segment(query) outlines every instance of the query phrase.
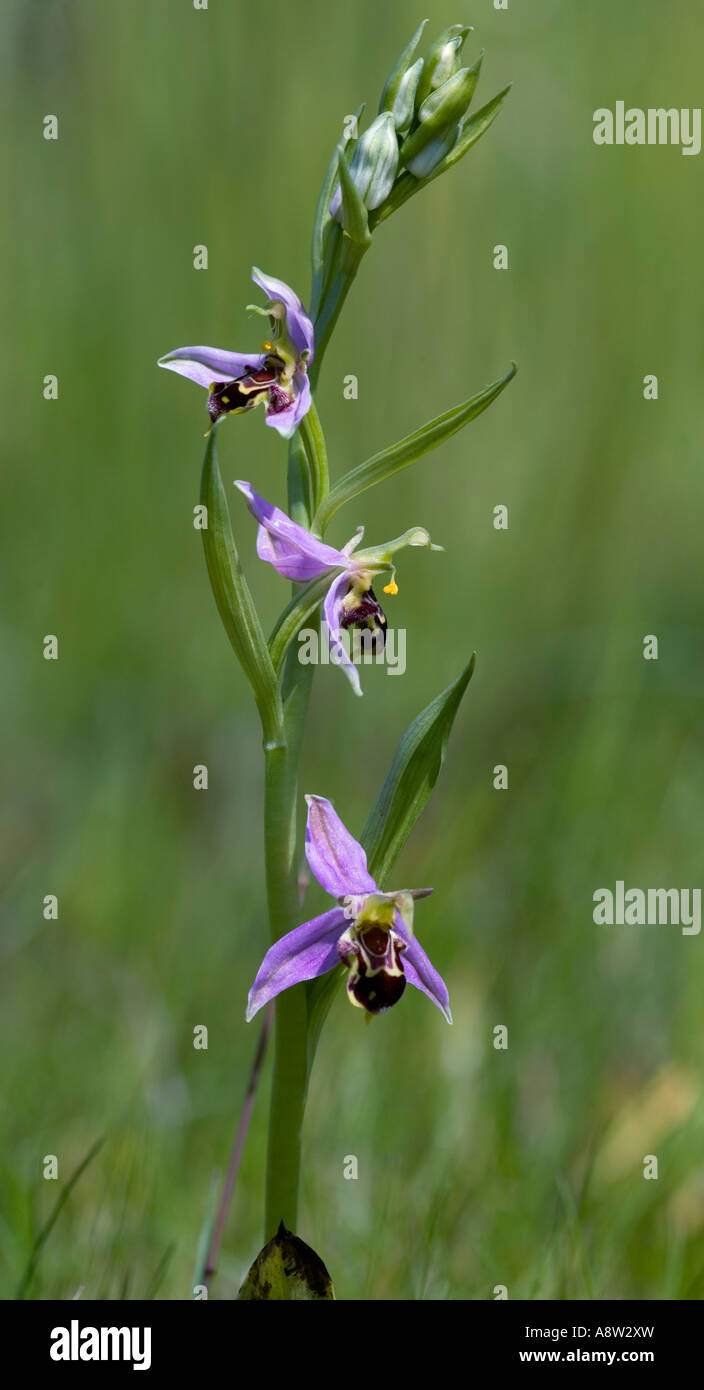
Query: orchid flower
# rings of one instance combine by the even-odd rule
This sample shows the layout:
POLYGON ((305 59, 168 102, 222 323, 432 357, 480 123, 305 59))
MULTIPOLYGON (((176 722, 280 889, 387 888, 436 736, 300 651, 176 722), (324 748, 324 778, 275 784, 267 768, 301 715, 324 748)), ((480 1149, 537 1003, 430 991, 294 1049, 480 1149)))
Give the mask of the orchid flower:
POLYGON ((447 987, 413 934, 413 901, 430 895, 431 888, 381 892, 368 871, 365 851, 347 830, 328 799, 309 794, 305 852, 311 869, 321 886, 338 901, 335 907, 286 934, 267 951, 248 997, 247 1021, 275 996, 299 982, 317 978, 341 963, 347 967, 347 991, 350 1002, 372 1014, 384 1013, 400 999, 407 982, 427 995, 452 1023, 447 987))
POLYGON ((251 304, 248 308, 268 318, 270 323, 270 338, 263 342, 259 353, 245 354, 201 346, 179 348, 159 359, 158 365, 191 379, 208 390, 207 411, 213 424, 222 414, 239 414, 265 402, 266 423, 274 428, 286 439, 291 437, 312 403, 307 367, 314 354, 314 329, 309 317, 296 293, 281 280, 265 275, 255 267, 251 279, 270 297, 267 309, 251 304))
POLYGON ((324 600, 323 610, 333 662, 345 671, 356 694, 362 693, 357 669, 342 643, 341 630, 356 627, 370 633, 376 648, 383 648, 387 624, 383 608, 376 598, 372 584, 377 575, 390 570, 392 578, 382 591, 393 596, 398 592, 391 555, 407 546, 425 546, 437 551, 443 548, 432 544, 427 530, 419 527, 412 528, 396 539, 376 548, 356 550, 364 534, 361 527, 340 551, 325 543, 257 494, 248 482, 240 480, 235 483, 246 499, 250 510, 258 522, 257 551, 259 557, 272 565, 281 576, 302 584, 329 574, 331 582, 324 600))

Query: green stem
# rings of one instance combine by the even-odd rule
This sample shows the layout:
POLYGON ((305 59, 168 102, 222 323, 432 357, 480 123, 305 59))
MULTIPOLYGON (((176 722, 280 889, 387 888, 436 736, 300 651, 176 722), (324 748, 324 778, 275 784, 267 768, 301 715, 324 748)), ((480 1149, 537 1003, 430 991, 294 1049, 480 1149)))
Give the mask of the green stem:
POLYGON ((333 261, 327 286, 315 323, 316 354, 309 373, 312 387, 316 385, 325 352, 350 288, 354 280, 367 247, 353 242, 350 237, 345 235, 336 242, 333 251, 333 261))
POLYGON ((332 581, 342 569, 327 572, 296 592, 278 619, 268 641, 272 664, 277 675, 281 674, 291 644, 306 624, 314 620, 316 613, 325 597, 332 581))
MULTIPOLYGON (((272 1082, 266 1192, 266 1241, 274 1235, 281 1219, 290 1230, 296 1231, 302 1125, 308 1078, 307 1051, 307 1001, 304 987, 299 985, 282 993, 276 1000, 273 1078, 272 1082)), ((265 815, 266 870, 271 936, 273 942, 296 925, 298 910, 296 883, 295 842, 298 758, 300 750, 300 737, 294 735, 293 743, 266 751, 265 815)), ((303 730, 298 710, 296 734, 303 730)))
POLYGON ((300 426, 300 432, 308 463, 311 486, 311 517, 315 514, 329 491, 329 473, 326 446, 320 420, 313 400, 309 410, 302 420, 300 426))
POLYGON ((308 528, 312 514, 311 505, 312 486, 307 456, 299 432, 291 440, 289 448, 287 479, 288 489, 288 515, 301 526, 308 528))
MULTIPOLYGON (((266 748, 265 813, 265 855, 271 938, 273 942, 295 927, 301 920, 297 893, 296 834, 299 762, 314 670, 313 666, 301 664, 293 641, 286 656, 281 691, 284 711, 285 745, 266 748)), ((308 995, 304 984, 283 991, 276 999, 274 1053, 266 1182, 266 1241, 273 1237, 282 1219, 289 1230, 296 1231, 302 1130, 309 1072, 308 1022, 308 995)), ((289 448, 288 474, 289 516, 307 527, 315 510, 323 504, 329 490, 327 454, 322 430, 314 403, 289 448)), ((332 275, 316 326, 316 357, 310 373, 312 385, 317 379, 323 356, 363 252, 355 247, 336 247, 337 274, 332 275)))
MULTIPOLYGON (((266 749, 265 800, 265 853, 271 941, 277 940, 301 922, 297 890, 296 835, 299 761, 314 668, 299 662, 297 649, 292 645, 285 661, 281 691, 285 714, 285 747, 266 749)), ((308 1081, 307 994, 303 984, 282 992, 276 999, 273 1069, 267 1161, 265 1239, 272 1239, 282 1219, 291 1231, 296 1231, 302 1129, 308 1081)), ((292 439, 289 450, 289 514, 304 525, 309 524, 304 498, 311 475, 300 433, 292 439)))

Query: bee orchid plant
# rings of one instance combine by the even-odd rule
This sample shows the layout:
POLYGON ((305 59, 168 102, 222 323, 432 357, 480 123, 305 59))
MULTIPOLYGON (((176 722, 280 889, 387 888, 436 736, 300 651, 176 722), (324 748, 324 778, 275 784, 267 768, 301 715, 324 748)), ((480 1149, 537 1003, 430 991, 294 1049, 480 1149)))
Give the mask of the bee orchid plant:
MULTIPOLYGON (((341 478, 330 481, 324 435, 315 404, 316 384, 330 338, 361 263, 382 223, 436 179, 450 170, 489 128, 502 106, 508 87, 477 110, 471 109, 483 55, 464 66, 462 52, 469 28, 452 24, 432 43, 425 58, 419 54, 425 21, 403 51, 383 88, 378 114, 360 135, 361 110, 349 121, 332 157, 319 195, 312 236, 312 284, 307 308, 286 281, 254 269, 251 276, 266 302, 250 307, 265 318, 264 337, 251 353, 203 346, 179 347, 160 358, 159 365, 205 388, 208 431, 200 485, 206 523, 202 532, 209 578, 225 630, 252 688, 262 724, 265 772, 265 858, 270 940, 246 1002, 247 1020, 275 998, 276 1015, 266 1192, 266 1246, 258 1261, 270 1260, 273 1247, 296 1230, 301 1136, 309 1072, 326 1013, 344 981, 348 1000, 369 1017, 418 1004, 407 997, 406 983, 425 994, 451 1023, 448 988, 414 934, 414 903, 431 889, 381 889, 438 776, 454 717, 473 670, 473 657, 452 685, 435 697, 405 731, 360 838, 353 837, 330 799, 309 793, 305 851, 311 871, 335 904, 301 925, 297 883, 300 856, 296 841, 301 745, 314 667, 298 660, 297 639, 303 627, 323 614, 332 656, 360 696, 359 671, 342 638, 348 629, 359 629, 383 646, 387 620, 374 585, 388 595, 397 593, 395 554, 410 545, 436 550, 423 526, 414 526, 392 541, 364 548, 361 526, 340 550, 324 541, 326 526, 340 507, 429 452, 488 408, 513 377, 516 365, 489 386, 359 464, 341 478), (267 640, 237 552, 215 444, 224 420, 261 407, 265 422, 288 442, 288 495, 285 507, 265 501, 247 480, 234 483, 258 525, 257 555, 293 585, 292 594, 267 640)), ((258 1297, 271 1280, 262 1276, 260 1263, 240 1297, 258 1297)), ((341 681, 336 698, 349 698, 341 681)))

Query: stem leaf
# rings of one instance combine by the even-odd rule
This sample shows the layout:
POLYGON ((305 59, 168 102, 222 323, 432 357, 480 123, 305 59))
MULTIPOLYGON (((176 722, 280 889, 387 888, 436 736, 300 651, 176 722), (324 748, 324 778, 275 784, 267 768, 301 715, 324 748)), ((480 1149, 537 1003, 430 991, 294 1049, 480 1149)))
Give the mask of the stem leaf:
POLYGON ((445 759, 450 732, 462 698, 474 671, 475 653, 458 678, 430 703, 412 722, 402 737, 378 796, 360 837, 367 854, 369 869, 377 882, 387 886, 393 865, 428 800, 445 759))
POLYGON ((516 374, 517 368, 514 362, 508 372, 473 397, 432 420, 405 438, 365 461, 342 478, 331 490, 319 509, 314 521, 314 529, 322 535, 331 518, 344 503, 414 462, 450 437, 483 412, 499 395, 516 374))
POLYGON ((367 248, 371 243, 371 234, 369 230, 368 215, 364 201, 355 183, 344 153, 340 151, 338 157, 338 163, 342 203, 342 222, 344 230, 353 242, 360 247, 367 248))
POLYGON ((498 115, 511 88, 511 83, 475 113, 466 119, 462 124, 459 138, 453 148, 433 171, 428 182, 438 176, 460 160, 490 127, 498 115))
POLYGON ((283 714, 276 676, 264 635, 249 587, 243 573, 233 537, 228 506, 219 469, 215 444, 216 426, 209 431, 203 464, 200 499, 207 509, 207 526, 202 532, 206 563, 211 585, 220 616, 233 648, 254 692, 266 743, 275 744, 281 741, 283 714))

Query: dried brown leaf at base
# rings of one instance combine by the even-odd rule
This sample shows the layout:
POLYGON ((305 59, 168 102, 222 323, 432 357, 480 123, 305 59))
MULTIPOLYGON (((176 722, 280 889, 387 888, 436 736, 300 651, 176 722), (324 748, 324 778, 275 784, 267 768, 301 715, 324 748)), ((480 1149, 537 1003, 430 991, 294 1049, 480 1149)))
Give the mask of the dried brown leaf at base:
POLYGON ((287 1230, 282 1221, 275 1236, 262 1250, 253 1263, 239 1291, 238 1300, 314 1300, 335 1298, 332 1282, 326 1267, 318 1255, 299 1238, 287 1230))

